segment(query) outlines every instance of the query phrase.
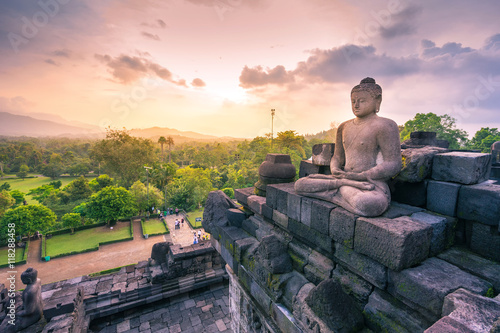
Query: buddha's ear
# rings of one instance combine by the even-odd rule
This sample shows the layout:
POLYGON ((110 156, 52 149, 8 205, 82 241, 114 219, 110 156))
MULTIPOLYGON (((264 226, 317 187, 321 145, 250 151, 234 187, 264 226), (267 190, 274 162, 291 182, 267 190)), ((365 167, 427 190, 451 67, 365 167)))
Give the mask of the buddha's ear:
POLYGON ((377 112, 379 112, 381 103, 382 101, 382 96, 381 96, 377 98, 376 101, 376 108, 377 112))

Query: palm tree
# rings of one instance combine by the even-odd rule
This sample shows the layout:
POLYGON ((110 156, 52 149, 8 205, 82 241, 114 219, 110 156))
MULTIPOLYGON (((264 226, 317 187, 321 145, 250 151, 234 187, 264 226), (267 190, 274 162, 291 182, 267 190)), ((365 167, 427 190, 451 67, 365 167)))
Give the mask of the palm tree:
POLYGON ((169 146, 169 164, 171 161, 171 148, 174 144, 174 141, 172 137, 170 136, 168 136, 165 143, 169 146))
POLYGON ((166 140, 164 136, 160 136, 159 140, 158 138, 158 142, 161 146, 161 148, 163 159, 164 157, 164 148, 163 150, 164 144, 168 143, 167 142, 167 138, 166 140))

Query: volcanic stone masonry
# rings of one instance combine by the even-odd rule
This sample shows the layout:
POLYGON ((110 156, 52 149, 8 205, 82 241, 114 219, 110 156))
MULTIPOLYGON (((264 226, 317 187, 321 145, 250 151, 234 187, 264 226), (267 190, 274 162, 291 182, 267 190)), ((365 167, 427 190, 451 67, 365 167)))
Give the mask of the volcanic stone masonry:
MULTIPOLYGON (((489 179, 491 154, 464 152, 450 152, 444 148, 428 147, 403 149, 403 170, 391 181, 392 203, 382 216, 372 218, 360 217, 332 203, 298 195, 293 183, 267 184, 265 197, 256 195, 253 188, 235 190, 235 196, 241 207, 236 206, 222 191, 211 192, 207 201, 203 224, 206 230, 212 234, 212 243, 227 264, 230 281, 230 302, 232 332, 347 332, 361 330, 379 332, 498 332, 500 328, 500 192, 498 181, 489 179)), ((314 173, 328 173, 327 169, 310 161, 302 161, 300 176, 314 173)))

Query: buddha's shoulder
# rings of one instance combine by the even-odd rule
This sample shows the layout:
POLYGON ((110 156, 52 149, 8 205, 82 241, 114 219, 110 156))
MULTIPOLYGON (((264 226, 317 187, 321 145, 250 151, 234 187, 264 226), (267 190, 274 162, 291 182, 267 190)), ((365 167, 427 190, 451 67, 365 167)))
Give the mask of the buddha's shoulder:
POLYGON ((373 124, 374 126, 386 128, 398 128, 398 126, 395 121, 394 121, 391 119, 383 117, 378 117, 374 119, 373 124))

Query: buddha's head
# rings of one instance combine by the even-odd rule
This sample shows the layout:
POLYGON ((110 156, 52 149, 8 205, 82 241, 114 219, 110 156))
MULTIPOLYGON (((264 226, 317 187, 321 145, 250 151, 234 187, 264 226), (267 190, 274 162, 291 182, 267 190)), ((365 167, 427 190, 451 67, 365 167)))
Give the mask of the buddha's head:
POLYGON ((33 284, 37 279, 37 270, 31 267, 29 268, 21 274, 21 278, 22 282, 26 285, 33 284))
POLYGON ((377 84, 373 78, 368 77, 360 81, 360 85, 357 85, 352 89, 351 94, 352 109, 354 114, 358 117, 362 117, 375 112, 375 113, 379 111, 382 98, 382 91, 381 87, 377 84))

